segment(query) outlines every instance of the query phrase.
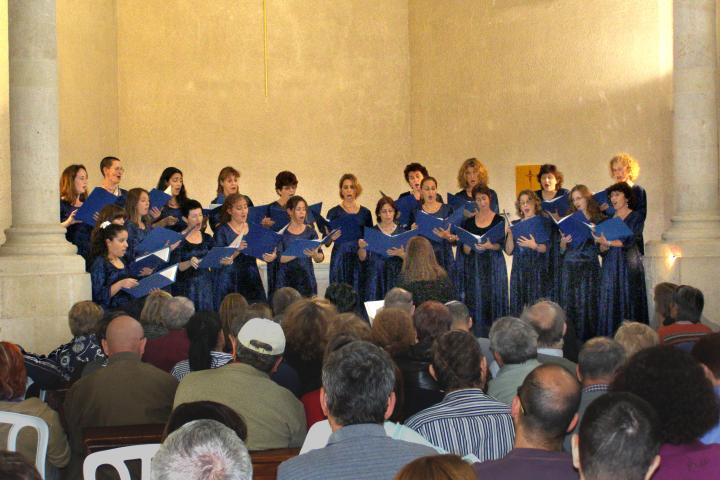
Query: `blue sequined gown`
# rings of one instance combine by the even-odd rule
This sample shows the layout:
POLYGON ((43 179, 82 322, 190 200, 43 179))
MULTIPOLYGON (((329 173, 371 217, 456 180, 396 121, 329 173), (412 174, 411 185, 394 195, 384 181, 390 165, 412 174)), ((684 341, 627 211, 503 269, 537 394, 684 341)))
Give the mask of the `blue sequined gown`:
MULTIPOLYGON (((362 269, 362 284, 361 297, 363 301, 383 300, 387 292, 396 286, 403 262, 402 257, 392 256, 383 256, 379 254, 367 251, 367 256, 362 269)), ((403 227, 397 226, 391 235, 397 235, 406 231, 403 227)), ((379 226, 373 226, 376 230, 380 231, 379 226)))
MULTIPOLYGON (((476 336, 487 337, 493 322, 497 319, 508 314, 508 285, 507 268, 502 249, 496 251, 488 250, 481 252, 476 251, 472 245, 470 254, 465 254, 462 245, 458 245, 458 264, 462 269, 458 276, 460 283, 459 288, 461 293, 460 299, 468 308, 473 319, 473 332, 476 336)), ((496 214, 488 227, 477 227, 474 217, 467 218, 463 224, 462 228, 476 235, 482 235, 499 223, 505 223, 504 218, 496 214)))
POLYGON ((596 336, 598 309, 600 293, 600 273, 599 250, 593 239, 590 238, 575 248, 569 243, 562 257, 561 280, 561 293, 560 304, 564 309, 569 322, 573 322, 577 338, 584 342, 596 336))
MULTIPOLYGON (((361 288, 361 263, 357 255, 358 248, 358 244, 357 240, 349 241, 343 241, 342 237, 334 243, 331 255, 329 271, 329 283, 345 283, 351 285, 356 292, 360 292, 361 288)), ((372 227, 372 216, 370 211, 365 207, 360 207, 358 213, 351 214, 346 211, 339 205, 329 210, 327 216, 327 221, 332 221, 347 216, 352 216, 362 228, 367 227, 372 227)))
POLYGON ((152 226, 146 223, 144 229, 142 229, 134 222, 128 220, 125 224, 128 231, 128 248, 126 253, 126 257, 133 262, 141 253, 150 253, 148 252, 136 252, 137 247, 146 237, 152 229, 152 226))
MULTIPOLYGON (((443 239, 439 241, 434 238, 428 238, 433 248, 437 261, 446 271, 451 281, 456 285, 457 277, 457 272, 451 243, 443 239)), ((442 204, 439 211, 429 214, 437 218, 445 219, 452 214, 452 208, 446 204, 442 204)), ((410 224, 415 223, 416 216, 420 214, 420 209, 412 212, 410 216, 410 224)))
MULTIPOLYGON (((550 282, 550 288, 548 297, 554 301, 559 303, 562 296, 562 283, 561 274, 563 258, 559 247, 560 235, 560 231, 555 223, 547 212, 543 212, 549 222, 550 230, 550 237, 548 257, 548 278, 550 282)), ((569 191, 564 188, 559 188, 551 200, 559 197, 568 195, 569 191)), ((542 195, 542 190, 537 190, 535 193, 541 201, 545 201, 542 195)))
POLYGON ((648 324, 648 308, 643 261, 640 245, 644 224, 641 213, 633 210, 624 220, 625 224, 632 230, 634 235, 623 241, 623 247, 611 247, 604 255, 601 272, 600 293, 597 335, 612 336, 619 327, 623 320, 632 320, 648 324))
MULTIPOLYGON (((521 247, 517 243, 518 239, 513 236, 514 245, 510 284, 510 315, 519 316, 525 306, 533 305, 539 298, 547 298, 552 287, 548 274, 549 242, 545 243, 547 250, 545 254, 537 251, 521 247)), ((550 237, 550 227, 547 219, 543 219, 543 225, 546 230, 546 238, 550 237)))
POLYGON ((317 283, 314 271, 313 262, 312 258, 307 256, 297 257, 292 261, 285 263, 280 263, 280 257, 294 239, 303 239, 310 240, 319 238, 313 226, 306 225, 305 229, 302 233, 297 235, 293 234, 286 228, 282 234, 282 239, 278 246, 278 259, 275 263, 279 264, 277 271, 276 284, 277 289, 288 286, 296 289, 302 296, 309 297, 313 296, 317 294, 317 283))
POLYGON ((114 296, 110 297, 110 287, 115 283, 126 278, 132 278, 127 268, 127 262, 123 268, 117 268, 104 257, 96 257, 93 262, 90 271, 92 287, 92 300, 106 310, 119 308, 126 304, 132 300, 132 296, 120 289, 114 296))
MULTIPOLYGON (((277 284, 277 278, 280 265, 280 261, 275 261, 267 264, 267 273, 268 295, 271 299, 275 291, 280 288, 277 284)), ((284 226, 277 222, 270 227, 273 231, 278 232, 290 221, 289 217, 286 213, 287 221, 284 226)), ((269 210, 272 208, 285 211, 285 207, 280 205, 276 200, 268 208, 268 212, 266 216, 270 216, 269 210)))
MULTIPOLYGON (((68 226, 66 232, 65 239, 77 247, 77 253, 85 259, 86 265, 86 272, 90 269, 89 260, 91 245, 90 239, 93 226, 82 222, 68 226)), ((73 206, 68 202, 60 200, 60 221, 63 222, 69 217, 71 213, 79 208, 73 206)))
MULTIPOLYGON (((249 303, 267 303, 267 298, 257 264, 257 258, 240 253, 231 265, 221 267, 215 270, 215 305, 217 310, 227 293, 241 293, 249 303)), ((237 233, 227 224, 222 224, 217 230, 214 240, 214 246, 221 247, 230 245, 237 238, 237 233)))
MULTIPOLYGON (((171 289, 173 296, 184 296, 193 301, 196 311, 211 311, 215 309, 215 302, 213 286, 214 280, 214 272, 209 269, 196 269, 191 267, 184 271, 177 270, 176 280, 171 289)), ((172 265, 190 260, 193 256, 202 259, 214 245, 214 241, 211 236, 203 232, 201 242, 196 244, 185 240, 172 252, 169 264, 172 265)))

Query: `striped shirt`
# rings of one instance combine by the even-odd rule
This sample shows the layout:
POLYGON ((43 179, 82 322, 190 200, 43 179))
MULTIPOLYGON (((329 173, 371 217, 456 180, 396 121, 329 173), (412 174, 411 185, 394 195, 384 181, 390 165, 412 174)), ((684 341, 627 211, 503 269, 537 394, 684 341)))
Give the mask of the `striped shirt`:
POLYGON ((502 458, 512 449, 515 434, 509 406, 496 400, 477 389, 465 389, 449 392, 441 402, 418 413, 407 420, 405 424, 425 437, 430 443, 460 456, 475 455, 480 462, 502 458))
MULTIPOLYGON (((211 351, 210 354, 211 357, 210 368, 217 368, 229 363, 232 359, 232 354, 215 351, 211 351)), ((179 362, 173 367, 170 373, 174 377, 179 381, 190 372, 189 360, 186 359, 179 362)))

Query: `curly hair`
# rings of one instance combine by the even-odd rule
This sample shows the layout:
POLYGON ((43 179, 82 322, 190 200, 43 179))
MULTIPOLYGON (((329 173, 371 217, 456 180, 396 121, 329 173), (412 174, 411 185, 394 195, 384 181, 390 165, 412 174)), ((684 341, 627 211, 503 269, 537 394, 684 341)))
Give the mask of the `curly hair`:
POLYGON ((286 338, 286 350, 296 353, 302 360, 309 361, 322 359, 327 343, 327 330, 330 323, 337 314, 333 305, 327 300, 315 298, 313 299, 303 299, 294 303, 286 310, 282 325, 286 338))
POLYGON ((619 153, 610 159, 609 163, 609 167, 612 178, 612 169, 614 164, 619 164, 625 167, 627 173, 627 177, 630 181, 634 182, 638 178, 640 170, 639 164, 635 158, 630 155, 626 153, 619 153))
POLYGON ((614 184, 607 188, 606 191, 609 199, 612 192, 619 192, 623 194, 628 202, 628 206, 631 210, 636 208, 637 199, 631 187, 625 182, 621 182, 614 184))
POLYGON ((22 353, 17 345, 3 340, 0 344, 0 400, 9 401, 24 396, 26 384, 26 370, 22 353))
POLYGON ((482 380, 481 365, 482 353, 475 337, 470 333, 458 330, 453 330, 440 335, 432 345, 432 365, 439 384, 445 392, 466 388, 477 388, 482 387, 482 380))
POLYGON ((385 307, 378 312, 373 321, 372 326, 372 331, 373 341, 384 349, 393 357, 408 351, 411 346, 416 342, 416 334, 410 314, 405 310, 399 308, 385 307))
POLYGON ((700 364, 688 353, 670 346, 656 346, 639 352, 631 358, 625 368, 610 386, 612 391, 626 391, 637 395, 652 405, 658 414, 660 422, 660 435, 663 442, 678 445, 693 442, 716 424, 720 413, 720 408, 711 383, 706 376, 700 364))
POLYGON ((520 218, 524 218, 524 215, 521 209, 520 204, 520 200, 523 195, 528 196, 528 201, 532 201, 535 206, 535 215, 539 214, 541 210, 541 202, 538 196, 531 190, 527 189, 521 191, 518 195, 515 204, 516 209, 517 213, 520 218))
POLYGON ((462 189, 466 189, 468 185, 464 175, 466 170, 472 168, 478 173, 478 185, 487 187, 489 180, 489 175, 487 170, 483 163, 475 158, 467 158, 458 170, 457 179, 458 186, 462 189))
POLYGON ((542 176, 546 174, 550 174, 554 176, 556 180, 556 191, 561 189, 564 180, 564 176, 562 172, 558 170, 554 164, 542 164, 537 174, 537 179, 538 183, 542 184, 542 176))
POLYGON ((418 171, 425 177, 429 176, 428 169, 421 164, 416 162, 412 162, 414 163, 407 164, 404 169, 404 177, 407 183, 409 174, 414 171, 418 171))

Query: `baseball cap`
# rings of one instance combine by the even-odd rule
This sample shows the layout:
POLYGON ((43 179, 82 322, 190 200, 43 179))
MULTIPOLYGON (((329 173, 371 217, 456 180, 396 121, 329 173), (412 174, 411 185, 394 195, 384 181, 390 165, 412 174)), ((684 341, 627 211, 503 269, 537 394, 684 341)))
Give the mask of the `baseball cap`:
POLYGON ((272 320, 261 318, 254 318, 247 321, 238 334, 238 340, 241 345, 260 354, 271 355, 279 355, 284 353, 286 341, 284 333, 280 325, 272 320), (259 344, 264 344, 269 346, 272 350, 268 350, 259 344))

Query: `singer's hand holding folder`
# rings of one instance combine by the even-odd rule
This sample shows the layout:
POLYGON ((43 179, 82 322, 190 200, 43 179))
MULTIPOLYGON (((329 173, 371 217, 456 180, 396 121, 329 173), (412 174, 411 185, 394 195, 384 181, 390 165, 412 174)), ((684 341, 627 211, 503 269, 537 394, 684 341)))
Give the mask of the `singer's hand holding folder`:
POLYGON ((96 224, 95 216, 104 206, 115 203, 118 198, 114 195, 103 188, 97 186, 90 194, 85 201, 82 206, 78 208, 75 219, 92 226, 96 224))
POLYGON ((332 231, 322 239, 316 240, 300 239, 296 239, 291 242, 286 249, 282 252, 282 256, 301 257, 305 256, 305 250, 315 250, 323 244, 330 243, 332 235, 337 231, 332 231))
POLYGON ((259 259, 263 259, 263 255, 272 253, 282 239, 282 235, 258 225, 249 225, 249 230, 244 238, 248 247, 240 252, 246 255, 251 256, 259 259))
POLYGON ((543 200, 541 204, 542 209, 547 212, 556 213, 560 216, 565 216, 570 208, 569 198, 568 193, 547 201, 543 200))
POLYGON ((149 193, 150 203, 150 209, 156 208, 158 209, 162 209, 172 197, 169 193, 153 188, 149 193))
POLYGON ((143 254, 157 251, 165 247, 168 247, 179 241, 181 241, 185 238, 183 234, 161 227, 156 227, 149 232, 143 241, 136 246, 136 254, 143 254))
POLYGON ((138 285, 130 289, 123 288, 123 290, 127 292, 135 298, 141 298, 147 295, 154 289, 160 289, 172 284, 175 282, 178 266, 177 264, 172 266, 139 280, 138 285))
POLYGON ((449 222, 446 220, 436 217, 421 210, 419 210, 415 218, 418 233, 423 236, 434 241, 440 241, 445 240, 433 232, 434 229, 439 229, 443 230, 447 229, 449 222))
POLYGON ((450 207, 455 211, 462 209, 472 213, 477 210, 477 205, 474 201, 469 201, 457 195, 454 195, 450 193, 447 193, 447 202, 450 207))
POLYGON ((213 247, 202 259, 198 267, 200 269, 219 268, 225 266, 220 262, 224 259, 232 256, 237 250, 237 248, 227 246, 225 247, 213 247))
POLYGON ((472 248, 477 251, 476 246, 478 243, 482 244, 488 242, 492 244, 499 244, 505 239, 505 223, 500 221, 483 235, 476 235, 460 227, 455 226, 453 229, 454 233, 459 237, 460 242, 472 248))
POLYGON ((133 277, 138 277, 144 268, 149 268, 154 270, 158 267, 167 263, 170 257, 170 249, 168 247, 156 251, 139 257, 137 257, 135 261, 128 266, 130 273, 133 277))
POLYGON ((603 212, 607 216, 611 216, 615 214, 615 211, 609 199, 607 192, 603 189, 594 194, 593 193, 593 197, 599 205, 606 204, 608 205, 608 209, 603 212))
POLYGON ((572 238, 571 247, 576 248, 580 246, 591 237, 591 229, 585 216, 581 211, 578 211, 555 222, 563 235, 570 235, 572 238))
POLYGON ((404 247, 410 239, 418 235, 417 230, 412 230, 395 235, 390 236, 385 234, 374 228, 364 227, 364 239, 367 244, 367 250, 385 257, 389 256, 387 252, 389 249, 396 248, 400 248, 404 247))
POLYGON ((281 207, 275 204, 271 204, 267 210, 267 214, 273 222, 272 229, 277 231, 288 225, 290 220, 287 211, 281 207))
POLYGON ((516 241, 522 237, 528 239, 532 236, 537 244, 547 243, 549 240, 549 231, 543 217, 536 215, 528 219, 521 220, 510 226, 512 232, 514 241, 516 241))
POLYGON ((608 241, 619 240, 623 240, 634 235, 633 231, 627 226, 623 220, 617 217, 613 217, 594 226, 594 232, 596 236, 604 235, 608 241))
POLYGON ((249 207, 247 222, 260 225, 265 217, 269 216, 268 211, 271 205, 269 204, 249 207))

